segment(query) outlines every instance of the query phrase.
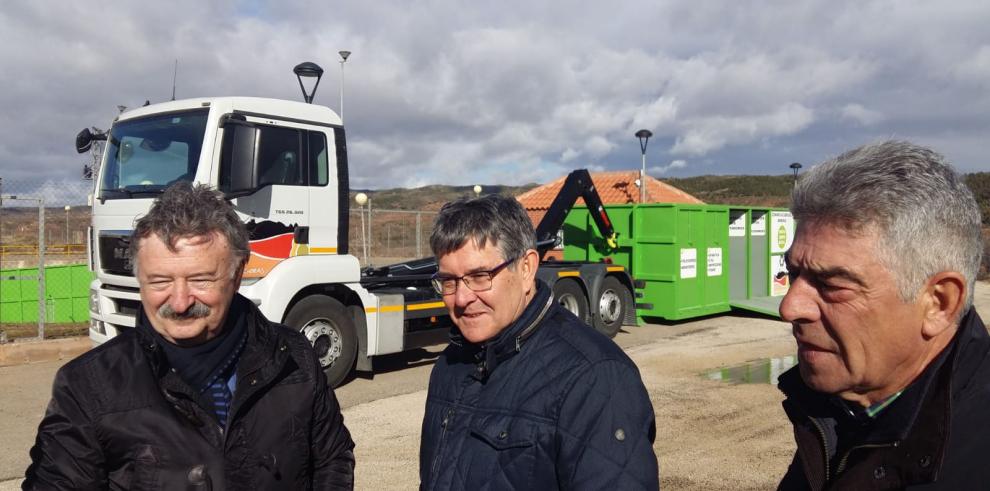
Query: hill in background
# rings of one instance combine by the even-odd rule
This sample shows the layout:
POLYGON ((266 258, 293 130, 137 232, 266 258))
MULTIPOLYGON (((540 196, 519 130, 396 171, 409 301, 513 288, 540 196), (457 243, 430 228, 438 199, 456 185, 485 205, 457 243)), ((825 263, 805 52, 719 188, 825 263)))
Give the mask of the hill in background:
MULTIPOLYGON (((790 204, 790 193, 793 186, 793 175, 783 175, 755 176, 751 175, 725 176, 706 175, 686 178, 670 178, 661 180, 687 192, 710 204, 786 207, 790 204)), ((371 197, 373 208, 385 209, 436 211, 445 203, 461 196, 473 195, 473 186, 458 186, 432 185, 413 189, 400 188, 381 190, 363 191, 371 197)), ((981 208, 984 226, 990 226, 990 172, 970 173, 963 177, 973 192, 981 208)), ((527 184, 520 186, 483 186, 483 194, 498 193, 516 196, 537 186, 537 184, 527 184)), ((352 198, 359 191, 351 191, 352 198)))
MULTIPOLYGON (((372 209, 410 210, 425 211, 438 211, 443 204, 463 196, 474 196, 473 186, 430 185, 422 187, 409 189, 405 188, 397 188, 381 190, 351 190, 351 208, 356 209, 353 199, 358 192, 363 192, 368 195, 372 202, 372 209)), ((533 183, 520 186, 482 185, 482 194, 503 194, 511 196, 516 196, 539 185, 533 183)))

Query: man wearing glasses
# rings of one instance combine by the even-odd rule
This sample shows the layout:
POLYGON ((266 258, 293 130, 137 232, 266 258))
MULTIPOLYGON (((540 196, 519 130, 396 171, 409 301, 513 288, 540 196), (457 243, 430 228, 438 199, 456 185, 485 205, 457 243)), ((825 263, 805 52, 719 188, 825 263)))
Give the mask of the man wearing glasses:
POLYGON ((444 301, 453 322, 450 344, 439 357, 431 374, 420 448, 420 489, 658 489, 658 463, 652 447, 656 434, 653 407, 635 364, 614 343, 555 303, 549 287, 535 278, 539 262, 532 225, 523 207, 514 199, 494 194, 480 198, 456 200, 442 207, 431 237, 431 247, 438 261, 438 272, 432 282, 444 301))

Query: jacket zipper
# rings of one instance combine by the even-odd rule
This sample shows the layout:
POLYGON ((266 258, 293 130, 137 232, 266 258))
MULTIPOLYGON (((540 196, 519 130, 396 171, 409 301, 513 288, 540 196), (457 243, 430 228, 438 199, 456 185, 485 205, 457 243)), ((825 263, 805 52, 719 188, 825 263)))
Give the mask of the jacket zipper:
POLYGON ((435 486, 442 454, 443 456, 443 450, 447 428, 454 413, 454 409, 449 407, 441 423, 441 430, 440 439, 437 448, 437 453, 434 458, 431 470, 431 480, 435 486))
POLYGON ((814 418, 808 417, 809 420, 817 430, 821 439, 824 452, 823 455, 825 474, 825 484, 830 480, 829 463, 829 450, 826 435, 824 430, 818 422, 814 418))

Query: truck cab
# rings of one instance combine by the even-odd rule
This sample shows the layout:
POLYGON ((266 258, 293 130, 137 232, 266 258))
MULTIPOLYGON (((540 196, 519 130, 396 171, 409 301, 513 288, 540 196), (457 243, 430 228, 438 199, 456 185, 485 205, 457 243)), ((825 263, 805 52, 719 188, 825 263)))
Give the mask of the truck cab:
MULTIPOLYGON (((255 303, 267 318, 299 328, 315 346, 326 369, 337 366, 333 379, 342 379, 360 356, 370 366, 369 356, 408 349, 403 342, 403 316, 380 324, 382 303, 405 305, 403 295, 375 295, 362 286, 359 260, 348 253, 348 182, 345 135, 339 117, 327 107, 291 101, 243 97, 221 97, 182 100, 150 105, 120 114, 109 131, 93 194, 93 215, 90 233, 90 264, 97 277, 90 287, 91 338, 96 345, 134 326, 141 304, 128 247, 135 220, 147 211, 155 198, 170 184, 182 180, 211 185, 226 194, 249 230, 251 250, 240 292, 255 303)), ((428 284, 424 281, 418 297, 427 298, 428 284)), ((442 308, 434 297, 432 310, 442 308)))

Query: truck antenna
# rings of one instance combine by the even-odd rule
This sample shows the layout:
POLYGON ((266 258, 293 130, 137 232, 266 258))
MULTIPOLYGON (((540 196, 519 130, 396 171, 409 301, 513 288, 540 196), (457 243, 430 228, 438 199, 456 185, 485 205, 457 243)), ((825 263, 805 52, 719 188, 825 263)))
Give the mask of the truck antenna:
POLYGON ((175 59, 173 74, 172 95, 171 100, 173 101, 175 100, 176 82, 177 67, 178 61, 179 60, 175 59))

